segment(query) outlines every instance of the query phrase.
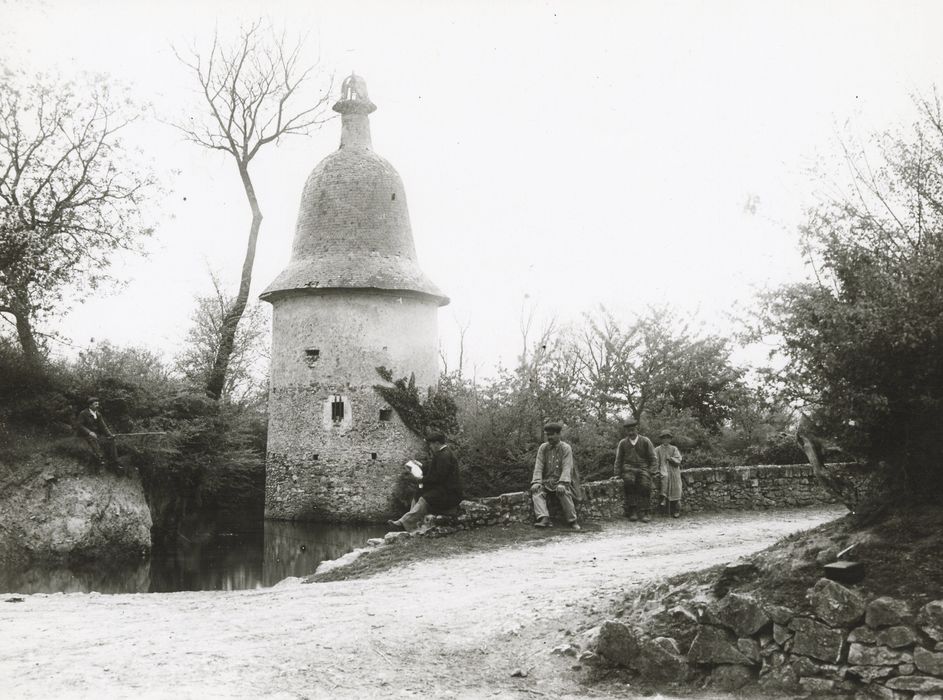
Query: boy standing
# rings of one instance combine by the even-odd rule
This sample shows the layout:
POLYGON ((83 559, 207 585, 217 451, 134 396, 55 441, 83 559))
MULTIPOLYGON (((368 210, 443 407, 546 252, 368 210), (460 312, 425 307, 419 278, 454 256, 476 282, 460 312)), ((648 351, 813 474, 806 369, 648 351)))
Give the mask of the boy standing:
POLYGON ((680 452, 677 447, 671 444, 672 434, 669 430, 663 430, 659 435, 660 445, 654 449, 661 478, 661 505, 668 504, 669 512, 673 518, 678 518, 680 514, 680 501, 682 493, 682 483, 680 469, 682 458, 680 452))

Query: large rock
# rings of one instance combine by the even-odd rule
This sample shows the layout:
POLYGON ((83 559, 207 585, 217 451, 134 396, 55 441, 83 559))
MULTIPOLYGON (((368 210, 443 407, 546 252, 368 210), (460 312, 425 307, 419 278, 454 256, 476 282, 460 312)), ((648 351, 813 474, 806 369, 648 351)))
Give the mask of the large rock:
POLYGON ((892 675, 896 671, 896 666, 872 666, 868 665, 862 666, 857 666, 853 665, 848 667, 847 671, 849 675, 854 677, 865 683, 872 683, 876 680, 884 679, 892 675))
POLYGON ((763 672, 758 683, 766 692, 790 692, 795 690, 798 685, 798 677, 791 665, 783 663, 779 665, 771 667, 763 672))
POLYGON ((736 593, 728 593, 724 598, 708 607, 705 612, 705 622, 719 626, 725 627, 735 633, 737 637, 750 637, 770 623, 770 619, 759 604, 751 597, 736 593))
POLYGON ((905 601, 887 596, 882 596, 871 601, 867 606, 865 620, 866 624, 873 629, 898 625, 911 618, 909 603, 905 601))
POLYGON ((718 578, 715 582, 712 591, 717 598, 721 598, 725 597, 731 588, 740 584, 747 582, 756 578, 759 573, 759 569, 755 563, 745 560, 739 560, 725 566, 718 578))
POLYGON ((917 624, 923 631, 926 634, 937 642, 943 641, 943 600, 936 600, 928 603, 921 608, 917 617, 917 624))
POLYGON ((943 677, 943 653, 933 652, 919 646, 914 649, 913 656, 914 664, 921 672, 943 677))
POLYGON ((774 623, 773 628, 773 639, 777 645, 782 645, 794 636, 794 632, 788 628, 777 623, 774 623))
MULTIPOLYGON (((854 696, 854 700, 911 700, 910 694, 892 690, 876 683, 873 683, 857 689, 854 696)), ((922 700, 915 696, 913 700, 922 700)))
POLYGON ((808 592, 807 596, 816 615, 830 625, 835 626, 845 626, 853 624, 862 618, 865 614, 866 606, 864 599, 856 592, 834 581, 822 578, 808 592))
POLYGON ((674 638, 661 636, 653 639, 653 642, 659 645, 663 649, 668 652, 677 655, 682 655, 680 649, 679 643, 674 638))
POLYGON ((639 653, 640 637, 637 631, 623 623, 609 620, 601 623, 597 637, 595 652, 612 664, 627 667, 633 667, 639 653))
POLYGON ((671 635, 685 648, 689 646, 697 632, 698 624, 698 617, 689 607, 679 605, 662 610, 654 615, 653 622, 656 628, 671 635))
POLYGON ((698 664, 736 664, 749 665, 750 661, 736 648, 736 638, 729 632, 723 629, 709 625, 701 625, 694 639, 688 652, 688 662, 698 664))
POLYGON ((710 674, 709 683, 711 687, 725 691, 735 691, 752 682, 755 677, 753 669, 749 666, 724 664, 716 667, 710 674))
POLYGON ((653 681, 676 682, 684 682, 690 677, 692 670, 685 658, 675 651, 673 647, 662 640, 675 641, 668 638, 660 638, 656 639, 647 638, 640 640, 638 657, 632 662, 632 667, 640 673, 642 677, 653 681))
POLYGON ((894 665, 913 662, 913 657, 911 653, 887 647, 875 647, 852 643, 849 648, 848 661, 849 665, 870 665, 875 666, 894 665))
POLYGON ((797 617, 792 620, 790 625, 795 631, 792 648, 792 653, 817 659, 830 663, 836 663, 840 661, 843 643, 842 631, 833 629, 813 619, 797 617))
MULTIPOLYGON (((30 563, 50 565, 86 560, 131 560, 141 558, 150 550, 152 519, 141 483, 137 476, 117 476, 110 473, 89 474, 87 466, 66 458, 57 459, 0 494, 0 552, 6 555, 0 562, 3 567, 30 563)), ((34 465, 24 464, 19 466, 25 471, 34 465)))
POLYGON ((753 663, 759 663, 761 659, 761 650, 759 642, 751 638, 739 638, 737 641, 737 647, 739 651, 753 663))
POLYGON ((848 642, 854 642, 870 644, 876 643, 877 639, 877 635, 876 631, 864 625, 857 627, 850 632, 847 639, 848 642))
POLYGON ((925 693, 943 693, 943 679, 930 676, 914 676, 900 676, 889 680, 885 682, 886 687, 896 690, 925 693))
POLYGON ((913 646, 917 641, 917 637, 915 631, 911 628, 902 624, 882 629, 877 633, 875 642, 879 645, 896 648, 913 646))
POLYGON ((842 689, 842 685, 840 681, 830 679, 814 677, 800 677, 799 682, 800 689, 813 697, 818 697, 836 694, 842 689))
POLYGON ((765 606, 764 609, 769 618, 773 620, 773 622, 784 626, 788 624, 794 615, 794 612, 790 609, 784 606, 770 604, 765 606))
POLYGON ((793 656, 792 666, 800 677, 821 677, 832 678, 841 677, 842 673, 841 668, 835 664, 823 663, 804 656, 793 656))

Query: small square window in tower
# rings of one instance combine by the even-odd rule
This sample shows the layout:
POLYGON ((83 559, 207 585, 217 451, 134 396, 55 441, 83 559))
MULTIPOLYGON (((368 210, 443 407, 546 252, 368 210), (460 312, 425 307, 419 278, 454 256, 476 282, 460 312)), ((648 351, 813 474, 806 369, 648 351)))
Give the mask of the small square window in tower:
POLYGON ((305 359, 309 367, 313 367, 315 363, 319 360, 320 356, 320 350, 316 348, 306 348, 305 351, 305 359))
POLYGON ((384 408, 379 410, 379 420, 382 422, 387 422, 392 420, 392 416, 393 412, 391 408, 384 408))
POLYGON ((338 422, 342 421, 344 417, 344 403, 342 397, 338 396, 334 396, 331 403, 331 417, 333 421, 338 422))

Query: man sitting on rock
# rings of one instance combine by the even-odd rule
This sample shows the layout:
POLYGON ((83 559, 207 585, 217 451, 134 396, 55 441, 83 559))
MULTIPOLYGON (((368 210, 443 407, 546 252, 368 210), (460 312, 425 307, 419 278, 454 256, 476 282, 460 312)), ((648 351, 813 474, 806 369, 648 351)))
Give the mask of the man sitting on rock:
POLYGON ((452 510, 458 506, 462 499, 462 487, 457 460, 451 448, 447 445, 444 433, 438 430, 429 430, 425 436, 431 458, 421 467, 422 475, 419 479, 417 493, 410 510, 398 519, 387 521, 388 526, 394 531, 412 531, 416 529, 427 514, 441 514, 452 510))
POLYGON ((108 465, 112 469, 118 469, 118 462, 114 435, 104 418, 100 410, 100 403, 98 397, 89 397, 88 406, 79 413, 78 420, 78 430, 90 447, 100 466, 108 465))
POLYGON ((536 519, 535 527, 551 527, 551 522, 545 494, 552 493, 557 496, 564 512, 564 516, 571 529, 580 530, 574 501, 582 500, 582 493, 578 471, 575 465, 571 446, 561 440, 562 423, 557 422, 547 422, 544 427, 546 441, 539 447, 532 477, 531 492, 536 519))

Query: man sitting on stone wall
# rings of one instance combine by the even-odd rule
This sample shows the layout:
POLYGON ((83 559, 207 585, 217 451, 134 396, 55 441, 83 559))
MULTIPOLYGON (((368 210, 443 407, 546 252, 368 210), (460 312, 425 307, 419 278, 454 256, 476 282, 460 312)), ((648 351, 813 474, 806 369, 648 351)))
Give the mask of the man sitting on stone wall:
POLYGON ((411 509, 398 519, 387 521, 388 526, 394 531, 412 531, 416 529, 427 514, 441 514, 457 508, 462 499, 462 487, 457 459, 449 446, 443 433, 438 430, 429 430, 425 436, 431 458, 423 465, 416 496, 413 500, 411 509))
POLYGON ((562 423, 549 422, 544 425, 546 440, 538 449, 531 487, 532 500, 536 517, 535 527, 551 527, 551 522, 545 494, 555 493, 564 511, 564 516, 571 529, 580 530, 574 501, 583 500, 578 470, 575 465, 571 446, 561 440, 562 423))
POLYGON ((613 480, 622 481, 628 518, 632 521, 650 522, 651 497, 653 480, 657 467, 655 449, 652 443, 647 437, 638 434, 638 421, 631 417, 623 421, 626 437, 618 443, 615 460, 613 480))

